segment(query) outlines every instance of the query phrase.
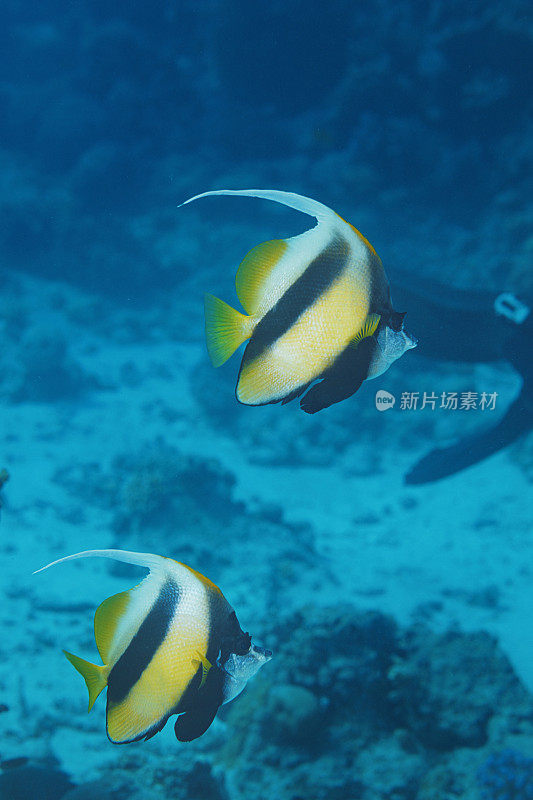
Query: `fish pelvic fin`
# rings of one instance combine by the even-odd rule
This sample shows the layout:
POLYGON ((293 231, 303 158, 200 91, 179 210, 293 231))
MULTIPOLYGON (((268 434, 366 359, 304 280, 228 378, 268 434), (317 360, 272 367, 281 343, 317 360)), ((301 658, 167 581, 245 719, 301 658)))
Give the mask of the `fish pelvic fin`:
POLYGON ((242 196, 246 196, 270 200, 284 205, 299 211, 313 217, 319 221, 319 222, 337 220, 338 216, 334 211, 325 205, 310 198, 294 193, 285 191, 270 189, 248 189, 236 190, 222 189, 202 193, 192 197, 180 204, 180 207, 203 197, 221 195, 242 196))
POLYGON ((82 676, 84 679, 88 690, 89 696, 88 712, 90 712, 96 700, 107 684, 108 672, 108 667, 104 665, 96 665, 64 650, 63 652, 68 660, 82 676))
POLYGON ((351 341, 351 344, 355 347, 364 339, 373 335, 377 328, 381 318, 379 314, 374 313, 367 316, 361 328, 356 335, 351 341))
POLYGON ((228 360, 242 343, 251 336, 253 328, 252 318, 237 311, 223 301, 210 294, 206 294, 204 299, 205 313, 205 326, 207 349, 214 368, 220 366, 228 360))

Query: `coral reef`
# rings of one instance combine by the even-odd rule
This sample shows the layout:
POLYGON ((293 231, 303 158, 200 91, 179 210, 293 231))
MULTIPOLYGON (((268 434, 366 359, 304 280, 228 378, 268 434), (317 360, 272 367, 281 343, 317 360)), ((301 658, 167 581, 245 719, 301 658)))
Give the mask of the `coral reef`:
POLYGON ((261 675, 238 704, 230 705, 224 714, 229 736, 218 757, 230 772, 232 797, 241 798, 243 785, 257 797, 266 799, 274 786, 276 795, 293 799, 298 797, 425 800, 448 797, 469 798, 475 796, 476 770, 491 749, 491 743, 520 734, 531 739, 533 700, 519 682, 493 638, 481 632, 436 634, 420 626, 401 630, 390 618, 378 613, 335 608, 319 609, 308 607, 269 633, 269 643, 278 634, 272 669, 261 675), (462 754, 469 753, 466 767, 462 754))
POLYGON ((527 706, 526 694, 516 679, 509 661, 498 649, 494 638, 483 632, 469 634, 467 651, 464 635, 458 632, 450 632, 440 636, 428 635, 428 630, 409 631, 409 640, 405 646, 412 657, 400 660, 391 673, 391 697, 393 701, 393 714, 399 724, 409 729, 428 748, 445 751, 461 747, 481 747, 487 743, 490 723, 501 705, 518 709, 527 706))
POLYGON ((480 800, 533 800, 533 758, 528 758, 521 753, 509 748, 491 754, 480 768, 477 776, 481 791, 480 800))
POLYGON ((12 381, 11 398, 15 401, 41 401, 50 402, 59 400, 77 398, 85 389, 97 385, 95 380, 84 373, 83 369, 69 356, 67 339, 59 333, 46 328, 40 329, 32 328, 20 343, 20 354, 12 381))
MULTIPOLYGON (((327 16, 297 0, 252 9, 241 0, 228 8, 218 0, 200 5, 186 1, 178 12, 158 2, 149 17, 132 5, 115 9, 82 3, 80 15, 67 5, 50 22, 35 8, 22 15, 12 3, 5 21, 2 137, 4 186, 0 191, 3 220, 0 250, 22 270, 64 278, 115 296, 124 288, 112 275, 126 275, 129 291, 149 293, 158 282, 173 287, 194 274, 196 261, 186 247, 171 261, 158 244, 178 222, 160 209, 221 179, 237 184, 249 172, 253 183, 282 184, 312 195, 361 205, 360 211, 388 249, 399 243, 398 255, 422 268, 427 250, 416 241, 397 243, 408 220, 428 246, 438 238, 435 256, 441 269, 455 255, 460 276, 468 262, 472 282, 483 250, 483 280, 502 281, 502 262, 518 284, 529 282, 530 231, 528 122, 531 101, 526 78, 533 60, 533 46, 522 21, 527 8, 521 0, 508 4, 499 2, 477 14, 460 2, 379 2, 367 7, 336 0, 327 16), (372 30, 371 37, 360 37, 361 30, 372 30), (72 270, 72 252, 80 268, 72 270)), ((208 246, 200 256, 209 264, 218 254, 208 246)))
MULTIPOLYGON (((55 481, 84 503, 106 511, 113 534, 111 545, 128 549, 149 548, 154 552, 174 556, 207 574, 223 585, 233 585, 232 598, 235 605, 246 610, 253 604, 254 623, 259 626, 276 609, 282 610, 304 591, 315 592, 319 576, 325 574, 328 586, 332 579, 315 550, 313 531, 308 525, 286 521, 280 507, 251 501, 251 508, 234 498, 235 476, 216 460, 186 454, 158 438, 136 452, 127 452, 117 457, 107 469, 98 463, 74 463, 68 468, 56 471, 55 481), (254 592, 250 594, 239 577, 243 563, 253 578, 254 592)), ((119 564, 110 566, 113 574, 124 574, 124 567, 119 564)))
POLYGON ((129 800, 131 794, 127 788, 111 786, 102 781, 92 781, 89 783, 84 783, 69 791, 63 796, 63 800, 129 800))
POLYGON ((27 402, 49 403, 76 400, 92 389, 101 388, 101 384, 96 377, 83 367, 79 359, 73 354, 72 337, 66 317, 64 294, 53 286, 40 287, 38 315, 34 306, 33 287, 29 289, 25 281, 11 276, 6 281, 0 304, 4 345, 0 354, 0 387, 3 397, 14 403, 27 402))
POLYGON ((100 464, 78 463, 67 470, 57 472, 55 479, 75 492, 87 502, 113 510, 113 529, 120 535, 148 528, 165 530, 175 525, 176 519, 186 519, 191 526, 200 517, 214 517, 219 524, 225 524, 242 511, 242 505, 231 499, 236 478, 216 461, 187 455, 159 437, 138 451, 126 453, 115 458, 107 471, 100 464))
MULTIPOLYGON (((225 198, 177 210, 177 204, 197 192, 216 187, 273 186, 321 199, 364 232, 384 261, 394 294, 403 270, 458 286, 532 293, 531 73, 533 57, 529 1, 377 0, 370 4, 333 0, 324 12, 303 0, 270 0, 268 4, 215 0, 113 4, 101 0, 23 4, 5 0, 0 29, 0 214, 0 257, 2 264, 0 379, 5 433, 0 488, 4 584, 1 606, 5 653, 0 666, 0 800, 272 800, 530 800, 533 756, 533 702, 505 653, 525 672, 532 669, 526 634, 532 559, 527 488, 533 474, 532 436, 508 449, 519 470, 505 470, 506 453, 438 486, 405 490, 400 486, 407 455, 479 424, 475 416, 376 414, 373 382, 354 399, 311 419, 296 405, 245 409, 234 401, 237 359, 214 373, 204 351, 201 293, 208 290, 230 301, 238 262, 258 241, 297 234, 312 221, 273 204, 225 198), (203 739, 181 748, 170 730, 137 747, 113 749, 104 739, 103 704, 88 718, 83 686, 62 661, 56 629, 75 652, 89 653, 93 609, 129 567, 79 563, 30 583, 31 568, 92 545, 149 550, 181 559, 219 583, 253 638, 275 651, 275 658, 236 702, 227 705, 203 739), (383 605, 376 612, 354 608, 356 600, 383 605)), ((479 366, 424 362, 422 336, 418 353, 386 374, 386 387, 396 395, 415 386, 470 390, 479 366)))
POLYGON ((0 800, 30 800, 30 798, 39 798, 39 800, 59 800, 67 795, 69 790, 73 788, 73 784, 65 773, 60 770, 49 767, 28 765, 5 770, 0 775, 0 800))

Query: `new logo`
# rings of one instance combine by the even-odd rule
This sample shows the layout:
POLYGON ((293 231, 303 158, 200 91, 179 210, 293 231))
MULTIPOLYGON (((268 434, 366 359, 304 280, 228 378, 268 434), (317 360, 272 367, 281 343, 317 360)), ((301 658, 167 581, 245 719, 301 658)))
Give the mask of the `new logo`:
POLYGON ((394 407, 396 400, 395 396, 388 392, 384 390, 377 390, 375 398, 375 403, 377 410, 381 411, 385 411, 394 407))

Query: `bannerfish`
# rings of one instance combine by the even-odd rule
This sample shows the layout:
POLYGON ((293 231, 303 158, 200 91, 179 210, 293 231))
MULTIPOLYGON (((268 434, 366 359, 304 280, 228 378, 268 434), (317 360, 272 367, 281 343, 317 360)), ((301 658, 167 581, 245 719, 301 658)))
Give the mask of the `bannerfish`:
POLYGON ((98 666, 64 650, 66 657, 84 678, 89 694, 89 712, 103 689, 107 686, 106 730, 110 742, 120 744, 149 739, 163 728, 170 716, 178 714, 174 732, 179 741, 190 741, 202 735, 211 724, 220 706, 240 694, 247 682, 273 655, 270 651, 252 644, 251 636, 242 630, 234 610, 216 585, 192 568, 168 558, 156 555, 118 550, 91 550, 64 557, 42 568, 38 572, 60 563, 86 557, 109 558, 146 568, 150 572, 141 583, 131 589, 104 600, 95 612, 94 623, 95 641, 103 663, 98 666))
POLYGON ((381 260, 372 246, 359 231, 322 203, 294 193, 275 190, 250 189, 209 191, 190 198, 183 205, 206 196, 225 195, 258 197, 280 203, 314 217, 318 225, 292 238, 268 241, 253 248, 240 264, 236 276, 237 296, 247 314, 241 313, 209 293, 205 297, 205 324, 208 353, 215 368, 222 365, 244 341, 249 340, 243 355, 236 388, 236 399, 245 405, 284 404, 300 396, 300 406, 306 413, 314 413, 354 394, 365 380, 381 374, 408 349, 416 346, 416 340, 403 331, 404 314, 393 310, 389 286, 381 260))

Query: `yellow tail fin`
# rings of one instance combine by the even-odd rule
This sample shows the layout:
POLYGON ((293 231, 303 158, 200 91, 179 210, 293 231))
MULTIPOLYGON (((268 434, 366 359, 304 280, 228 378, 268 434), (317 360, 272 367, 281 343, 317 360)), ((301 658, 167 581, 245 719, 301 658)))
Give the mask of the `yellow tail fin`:
POLYGON ((68 652, 64 650, 65 656, 85 680, 89 694, 89 702, 88 711, 91 710, 97 698, 107 684, 107 667, 96 665, 68 652))
POLYGON ((251 318, 237 311, 221 300, 210 294, 205 294, 205 324, 207 347, 213 366, 217 367, 223 364, 245 340, 250 337, 252 331, 251 318))

